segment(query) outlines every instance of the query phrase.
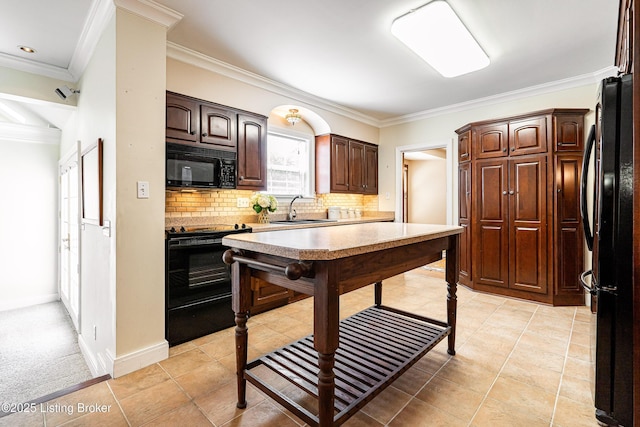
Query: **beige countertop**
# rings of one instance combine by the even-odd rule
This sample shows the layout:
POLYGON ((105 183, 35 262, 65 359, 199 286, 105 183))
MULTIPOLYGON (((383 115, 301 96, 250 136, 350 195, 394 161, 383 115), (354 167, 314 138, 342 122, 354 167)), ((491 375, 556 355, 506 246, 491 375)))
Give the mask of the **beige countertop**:
POLYGON ((379 250, 426 241, 461 233, 463 227, 425 224, 379 222, 361 223, 355 224, 349 224, 338 226, 327 226, 298 228, 292 229, 281 228, 276 231, 268 231, 252 233, 230 235, 223 238, 223 244, 230 247, 299 260, 330 260, 372 252, 379 250))
POLYGON ((254 233, 269 231, 275 231, 291 229, 311 228, 320 227, 338 226, 343 225, 376 222, 391 221, 395 220, 393 215, 388 215, 386 216, 366 216, 358 218, 340 219, 334 221, 320 222, 302 223, 298 224, 294 223, 270 223, 266 224, 256 223, 247 223, 246 225, 251 227, 254 233))

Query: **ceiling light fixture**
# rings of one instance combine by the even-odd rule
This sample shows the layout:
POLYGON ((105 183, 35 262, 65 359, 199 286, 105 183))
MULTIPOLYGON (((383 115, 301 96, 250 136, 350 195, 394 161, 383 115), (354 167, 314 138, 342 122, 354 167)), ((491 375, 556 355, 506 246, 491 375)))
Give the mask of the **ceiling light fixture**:
POLYGON ((24 52, 29 53, 36 53, 36 51, 35 49, 28 46, 20 45, 17 47, 24 52))
POLYGON ((445 77, 454 77, 478 70, 488 66, 490 62, 489 58, 446 1, 440 0, 435 0, 394 20, 391 27, 391 33, 406 45, 445 77))
POLYGON ((293 126, 301 120, 301 115, 299 114, 297 109, 289 109, 289 113, 285 115, 285 119, 293 126))

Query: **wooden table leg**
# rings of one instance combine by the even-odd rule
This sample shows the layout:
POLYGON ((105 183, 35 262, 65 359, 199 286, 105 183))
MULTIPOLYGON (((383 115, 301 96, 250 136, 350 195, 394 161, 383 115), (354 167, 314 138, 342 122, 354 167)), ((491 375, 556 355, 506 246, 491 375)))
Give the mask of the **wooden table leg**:
POLYGON ((448 354, 455 355, 455 337, 456 327, 457 305, 457 298, 456 294, 459 275, 459 268, 458 251, 459 235, 449 236, 449 242, 446 254, 446 269, 447 295, 447 322, 451 328, 451 333, 448 337, 448 354))
POLYGON ((248 337, 246 324, 248 318, 247 313, 237 312, 235 314, 235 321, 236 325, 235 332, 236 354, 237 380, 237 392, 238 396, 237 407, 243 409, 247 407, 246 396, 246 380, 243 375, 247 365, 247 357, 248 337))
POLYGON ((235 332, 236 357, 237 394, 238 396, 237 407, 241 409, 246 408, 247 404, 246 399, 246 380, 244 376, 247 364, 248 342, 248 332, 247 323, 250 305, 250 268, 243 264, 236 262, 231 263, 232 287, 232 307, 235 313, 235 321, 236 325, 235 332))
POLYGON ((318 353, 319 370, 318 377, 318 418, 320 427, 326 427, 333 426, 334 414, 335 384, 335 375, 333 370, 335 362, 335 353, 338 347, 339 339, 339 295, 337 283, 337 278, 332 275, 325 264, 316 271, 316 276, 322 283, 315 287, 314 302, 314 347, 318 353))
POLYGON ((376 282, 374 285, 374 296, 375 306, 380 307, 382 303, 382 282, 376 282))

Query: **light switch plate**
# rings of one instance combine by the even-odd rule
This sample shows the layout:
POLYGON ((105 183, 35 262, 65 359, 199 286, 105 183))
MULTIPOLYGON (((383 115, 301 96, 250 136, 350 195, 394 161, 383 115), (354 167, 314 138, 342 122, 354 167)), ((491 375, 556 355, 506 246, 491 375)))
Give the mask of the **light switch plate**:
POLYGON ((143 181, 138 181, 137 184, 137 198, 141 199, 145 199, 149 198, 149 182, 143 181))
POLYGON ((237 206, 238 208, 249 207, 249 200, 248 198, 238 197, 237 200, 237 206))

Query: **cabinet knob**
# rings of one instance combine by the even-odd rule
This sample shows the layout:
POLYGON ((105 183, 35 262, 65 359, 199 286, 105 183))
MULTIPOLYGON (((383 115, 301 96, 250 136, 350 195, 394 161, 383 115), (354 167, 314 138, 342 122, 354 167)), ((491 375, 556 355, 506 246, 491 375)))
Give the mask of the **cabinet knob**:
POLYGON ((503 151, 505 154, 507 152, 507 148, 503 148, 502 152, 503 151))
POLYGON ((512 190, 508 192, 510 193, 508 194, 513 195, 514 193, 514 191, 512 190))
POLYGON ((507 195, 508 194, 506 190, 502 192, 503 195, 507 195))
POLYGON ((191 135, 195 135, 196 132, 195 131, 191 131, 190 134, 191 135))
POLYGON ((515 147, 512 147, 511 150, 512 152, 515 151, 515 147))
POLYGON ((203 133, 202 135, 203 137, 207 137, 209 135, 207 133, 203 133))
POLYGON ((244 176, 240 176, 239 179, 240 180, 244 180, 244 176))

